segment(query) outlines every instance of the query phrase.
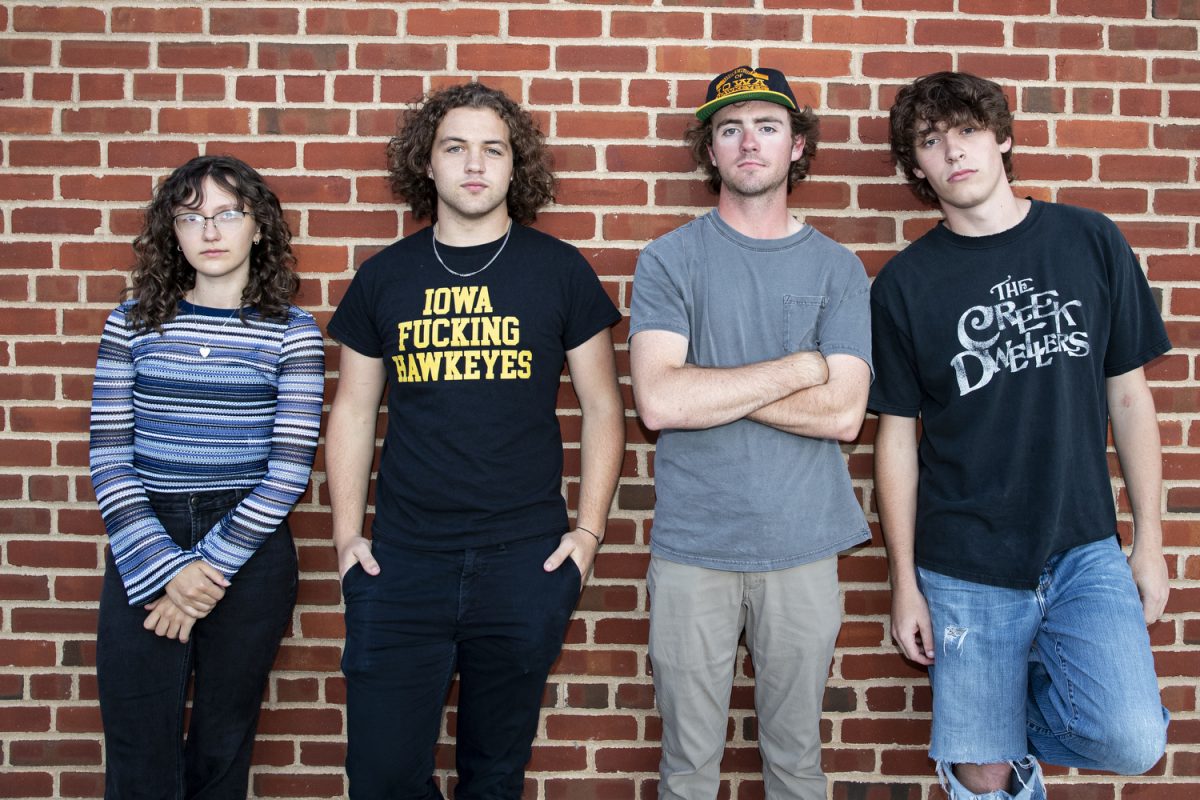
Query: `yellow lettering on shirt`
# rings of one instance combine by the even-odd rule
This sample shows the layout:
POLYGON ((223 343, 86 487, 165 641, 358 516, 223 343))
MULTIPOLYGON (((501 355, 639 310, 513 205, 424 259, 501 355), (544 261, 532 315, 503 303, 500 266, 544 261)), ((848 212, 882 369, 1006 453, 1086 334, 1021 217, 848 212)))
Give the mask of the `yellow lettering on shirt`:
POLYGON ((493 380, 529 380, 532 375, 532 351, 521 348, 521 326, 519 317, 496 314, 488 287, 484 285, 431 288, 426 289, 420 318, 401 321, 397 325, 397 355, 392 358, 398 383, 493 380))

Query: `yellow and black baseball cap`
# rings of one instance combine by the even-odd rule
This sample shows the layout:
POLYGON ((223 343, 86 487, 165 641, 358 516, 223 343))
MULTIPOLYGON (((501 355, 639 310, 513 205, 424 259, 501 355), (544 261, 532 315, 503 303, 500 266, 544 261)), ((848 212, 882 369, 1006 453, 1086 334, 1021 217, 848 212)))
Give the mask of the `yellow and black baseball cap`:
POLYGON ((705 103, 696 110, 696 116, 701 120, 705 120, 725 105, 752 100, 760 100, 779 104, 791 110, 797 110, 797 103, 784 75, 780 71, 763 67, 752 69, 747 66, 739 66, 714 78, 709 84, 705 103))

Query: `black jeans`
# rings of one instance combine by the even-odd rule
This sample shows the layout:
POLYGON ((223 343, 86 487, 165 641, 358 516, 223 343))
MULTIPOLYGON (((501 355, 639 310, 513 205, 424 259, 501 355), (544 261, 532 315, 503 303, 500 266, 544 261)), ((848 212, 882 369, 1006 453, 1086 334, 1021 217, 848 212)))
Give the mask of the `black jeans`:
POLYGON ((349 795, 356 800, 436 800, 443 797, 433 780, 434 754, 448 688, 456 667, 459 674, 456 732, 457 800, 519 800, 536 730, 546 678, 561 649, 565 629, 579 596, 580 572, 570 558, 554 573, 545 573, 542 562, 558 547, 559 535, 488 547, 445 552, 420 551, 377 542, 373 550, 382 572, 373 578, 356 565, 344 577, 347 637, 342 663, 347 682, 349 795))
MULTIPOLYGON (((263 693, 278 646, 289 623, 296 598, 298 569, 294 545, 286 521, 268 538, 231 581, 222 600, 194 626, 187 645, 142 629, 147 613, 141 606, 131 606, 110 554, 106 554, 106 570, 100 606, 97 652, 98 691, 105 739, 106 773, 105 797, 111 800, 135 798, 229 800, 246 798, 252 747, 263 693), (192 710, 185 744, 183 730, 189 680, 193 675, 192 710)), ((150 494, 151 504, 168 533, 182 548, 190 548, 248 492, 231 490, 188 494, 150 494)))

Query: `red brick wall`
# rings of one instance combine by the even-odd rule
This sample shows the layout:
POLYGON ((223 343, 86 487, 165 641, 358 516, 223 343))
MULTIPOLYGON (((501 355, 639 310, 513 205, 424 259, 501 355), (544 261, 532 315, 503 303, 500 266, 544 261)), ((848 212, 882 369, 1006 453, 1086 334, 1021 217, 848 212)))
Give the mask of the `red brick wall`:
MULTIPOLYGON (((100 4, 0 2, 0 574, 0 797, 88 797, 102 794, 102 749, 93 673, 95 613, 104 538, 86 472, 86 420, 97 333, 123 285, 141 207, 166 171, 197 153, 234 153, 269 175, 289 211, 305 279, 300 302, 326 321, 360 261, 413 227, 383 183, 383 146, 400 106, 424 90, 474 77, 503 88, 534 109, 554 145, 562 193, 538 225, 581 246, 624 311, 638 247, 711 206, 679 139, 713 72, 741 63, 780 66, 824 119, 814 178, 795 192, 793 203, 814 225, 856 250, 873 272, 935 217, 915 204, 886 159, 885 114, 898 83, 933 70, 961 67, 1004 82, 1018 111, 1016 163, 1023 193, 1102 209, 1116 219, 1144 260, 1177 349, 1150 367, 1165 448, 1165 536, 1174 589, 1167 619, 1151 629, 1165 702, 1174 714, 1167 757, 1146 777, 1122 778, 1051 770, 1064 795, 1082 800, 1166 800, 1200 790, 1200 416, 1200 66, 1197 0, 653 0, 414 3, 275 0, 197 4, 119 0, 100 4)), ((628 411, 629 450, 607 540, 546 693, 546 710, 529 775, 529 797, 561 800, 653 797, 660 727, 647 674, 645 572, 652 503, 653 440, 628 411)), ((835 799, 939 797, 925 754, 930 696, 923 673, 902 661, 886 634, 886 569, 879 537, 841 561, 846 616, 827 694, 825 761, 835 799)), ((303 571, 299 605, 270 684, 251 785, 257 797, 329 797, 343 794, 343 686, 338 670, 342 625, 327 511, 328 491, 319 456, 311 490, 293 516, 303 571)), ((738 677, 722 798, 761 798, 750 680, 738 677)), ((859 442, 846 448, 851 469, 873 525, 870 419, 859 442)), ((565 388, 563 422, 570 449, 578 446, 578 415, 565 388)), ((337 352, 331 348, 330 396, 337 352)))

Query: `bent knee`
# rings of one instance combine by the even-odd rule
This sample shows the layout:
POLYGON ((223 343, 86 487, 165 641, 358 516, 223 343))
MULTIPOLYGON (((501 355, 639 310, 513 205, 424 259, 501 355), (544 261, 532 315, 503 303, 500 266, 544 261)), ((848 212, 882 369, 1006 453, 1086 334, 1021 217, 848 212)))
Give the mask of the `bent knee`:
POLYGON ((1113 763, 1109 764, 1109 770, 1119 775, 1139 775, 1149 772, 1163 757, 1166 746, 1148 747, 1144 745, 1136 749, 1131 749, 1122 755, 1113 763))
POLYGON ((1110 743, 1109 751, 1112 755, 1107 769, 1115 773, 1125 775, 1136 775, 1148 772, 1161 760, 1165 752, 1167 720, 1165 710, 1158 719, 1148 719, 1135 723, 1126 720, 1119 730, 1114 732, 1114 738, 1110 743))

